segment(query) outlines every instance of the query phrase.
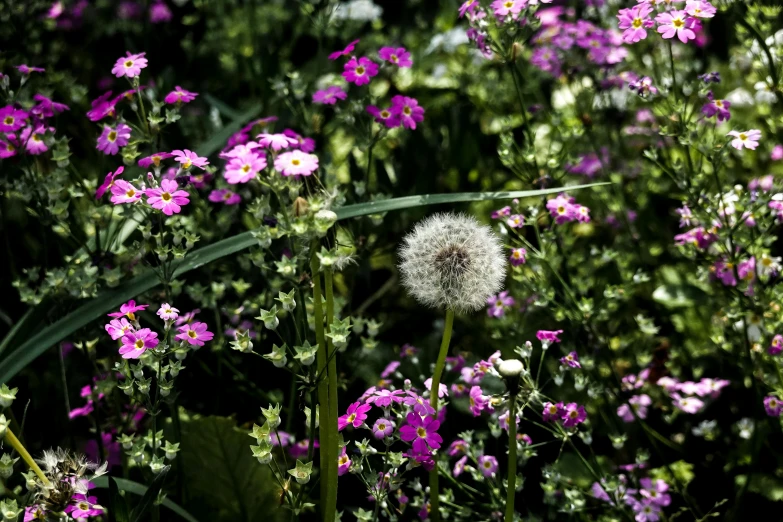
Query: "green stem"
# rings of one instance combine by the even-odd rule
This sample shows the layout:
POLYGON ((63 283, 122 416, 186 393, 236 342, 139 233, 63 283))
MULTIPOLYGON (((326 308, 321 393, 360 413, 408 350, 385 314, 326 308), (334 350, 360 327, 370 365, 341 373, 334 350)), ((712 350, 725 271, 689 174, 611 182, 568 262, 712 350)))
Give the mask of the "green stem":
MULTIPOLYGON (((446 320, 441 344, 431 384, 431 389, 430 402, 435 411, 435 416, 437 419, 438 407, 438 392, 442 373, 445 366, 445 360, 448 353, 452 332, 454 316, 454 310, 448 309, 446 313, 446 320)), ((430 517, 432 522, 440 522, 439 499, 438 472, 437 462, 435 467, 430 473, 429 481, 430 485, 430 507, 431 505, 430 517)))
POLYGON ((508 464, 508 476, 507 495, 505 517, 505 522, 513 522, 514 518, 514 506, 516 490, 517 458, 516 424, 515 419, 516 400, 517 396, 516 393, 510 393, 509 406, 508 431, 509 435, 508 464))
MULTIPOLYGON (((320 485, 322 515, 326 518, 327 514, 326 508, 327 494, 327 488, 330 482, 329 475, 330 450, 327 427, 330 423, 330 413, 328 399, 328 379, 322 379, 317 385, 319 408, 319 438, 322 444, 320 451, 320 468, 321 472, 320 485)), ((311 267, 313 286, 314 320, 318 348, 317 355, 317 365, 319 373, 326 371, 328 357, 324 331, 322 297, 320 271, 320 263, 316 254, 318 243, 316 239, 311 246, 311 267)))
MULTIPOLYGON (((334 522, 337 508, 337 492, 338 484, 337 479, 338 464, 337 460, 338 430, 337 421, 338 417, 337 382, 337 370, 336 357, 332 340, 330 338, 327 343, 328 351, 328 402, 330 414, 327 429, 330 459, 327 463, 329 476, 332 477, 327 486, 326 506, 324 516, 325 522, 334 522)), ((334 320, 333 271, 327 268, 324 273, 326 305, 326 330, 328 331, 334 320)))
POLYGON ((35 473, 44 485, 45 486, 49 486, 50 482, 44 474, 42 470, 34 460, 26 449, 13 433, 10 428, 6 428, 5 439, 19 454, 27 464, 35 473))

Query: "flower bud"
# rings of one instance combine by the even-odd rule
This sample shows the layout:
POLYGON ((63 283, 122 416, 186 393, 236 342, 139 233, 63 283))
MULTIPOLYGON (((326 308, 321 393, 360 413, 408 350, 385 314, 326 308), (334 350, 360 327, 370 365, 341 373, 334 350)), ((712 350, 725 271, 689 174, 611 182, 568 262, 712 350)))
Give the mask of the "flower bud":
POLYGON ((18 391, 18 388, 9 389, 7 385, 3 384, 0 388, 0 406, 6 408, 10 406, 16 398, 16 395, 18 391))
POLYGON ((334 224, 338 218, 337 214, 333 211, 324 209, 317 212, 314 217, 315 226, 319 235, 323 236, 334 224))
POLYGON ((293 204, 293 213, 295 217, 300 217, 306 214, 309 207, 308 201, 301 197, 297 197, 293 204))
POLYGON ((521 361, 514 359, 509 359, 501 361, 497 368, 497 371, 504 380, 510 394, 515 395, 519 392, 519 383, 520 377, 524 371, 524 366, 521 361))
POLYGON ((13 473, 13 467, 15 463, 20 458, 13 459, 9 454, 3 454, 0 458, 0 478, 4 479, 8 479, 13 473))

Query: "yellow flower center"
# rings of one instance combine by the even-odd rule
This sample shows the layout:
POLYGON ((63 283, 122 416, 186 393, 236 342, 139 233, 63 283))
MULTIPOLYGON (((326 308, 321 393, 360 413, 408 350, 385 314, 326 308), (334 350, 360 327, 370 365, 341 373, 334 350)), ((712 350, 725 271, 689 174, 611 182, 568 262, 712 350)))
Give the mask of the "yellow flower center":
POLYGON ((363 75, 365 72, 365 68, 362 66, 358 66, 355 70, 356 74, 361 75, 363 75))
POLYGON ((136 350, 137 349, 143 349, 144 347, 144 341, 141 339, 139 339, 134 342, 136 350))
POLYGON ((740 133, 739 135, 739 139, 743 141, 747 140, 747 135, 743 133, 740 133))
POLYGON ((411 112, 412 112, 410 107, 406 106, 405 106, 403 110, 403 113, 408 116, 410 116, 411 112))
POLYGON ((391 61, 395 62, 396 63, 398 62, 398 58, 397 55, 393 54, 390 57, 391 61))
POLYGON ((124 66, 127 68, 128 68, 132 67, 134 62, 132 60, 128 60, 124 62, 124 66))
POLYGON ((349 423, 353 423, 356 418, 356 414, 355 413, 348 415, 348 419, 347 419, 349 423))
POLYGON ((420 428, 417 428, 416 432, 419 438, 426 438, 427 434, 426 430, 422 427, 418 427, 420 428))
POLYGON ((244 165, 241 170, 245 173, 248 173, 250 171, 251 167, 250 165, 244 165))
POLYGON ((295 158, 291 160, 291 164, 295 166, 299 166, 301 162, 300 161, 300 160, 295 158))
POLYGON ((642 20, 639 18, 635 18, 632 23, 632 26, 637 29, 641 27, 643 24, 642 20))
POLYGON ((197 337, 197 332, 193 330, 189 330, 188 332, 188 336, 193 339, 196 339, 197 337))
POLYGON ((135 196, 135 191, 133 188, 126 190, 126 197, 131 198, 135 196))
POLYGON ((186 169, 190 168, 192 165, 192 161, 189 159, 183 164, 183 168, 186 169))
POLYGON ((159 156, 153 156, 152 159, 152 161, 155 166, 159 166, 162 158, 159 156))
POLYGON ((15 123, 15 118, 11 116, 7 116, 4 120, 4 124, 9 125, 13 125, 14 121, 15 123))
POLYGON ((171 201, 172 197, 170 193, 166 192, 163 192, 161 195, 161 199, 166 202, 171 201))
POLYGON ((684 26, 684 22, 683 21, 681 18, 676 18, 672 20, 672 25, 677 28, 681 28, 684 26))
POLYGON ((381 118, 386 119, 390 117, 391 115, 389 111, 385 110, 384 110, 380 112, 381 118))
POLYGON ((385 431, 386 427, 387 426, 383 423, 381 423, 378 425, 378 429, 381 431, 385 431))
POLYGON ((113 142, 116 140, 117 136, 117 132, 115 131, 110 131, 107 138, 109 141, 113 142))
POLYGON ((504 7, 509 9, 514 6, 512 5, 514 4, 513 1, 508 1, 504 3, 504 7))

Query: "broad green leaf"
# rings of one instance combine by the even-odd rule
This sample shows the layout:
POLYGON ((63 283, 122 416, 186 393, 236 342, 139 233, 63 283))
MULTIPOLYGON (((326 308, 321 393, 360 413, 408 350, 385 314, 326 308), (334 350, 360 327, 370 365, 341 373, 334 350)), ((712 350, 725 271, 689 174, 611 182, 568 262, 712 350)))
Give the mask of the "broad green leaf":
POLYGON ((220 522, 253 522, 257 521, 274 522, 281 519, 287 511, 280 507, 275 489, 279 487, 273 478, 269 466, 260 464, 252 455, 250 448, 252 441, 247 431, 238 429, 233 419, 213 416, 205 417, 194 416, 189 419, 183 419, 181 425, 182 434, 180 450, 177 458, 182 463, 189 496, 188 506, 204 514, 206 520, 220 522))
POLYGON ((110 491, 109 496, 109 518, 110 522, 130 522, 130 514, 128 508, 126 499, 121 494, 116 480, 108 475, 108 486, 110 491))
MULTIPOLYGON (((148 490, 148 487, 130 480, 119 478, 113 478, 119 488, 123 491, 143 497, 148 490)), ((178 515, 183 519, 189 522, 199 522, 197 519, 177 504, 168 499, 164 499, 162 505, 178 515)), ((102 476, 92 480, 97 488, 109 488, 109 477, 102 476)))
POLYGON ((686 284, 675 285, 668 284, 657 287, 652 295, 654 300, 668 308, 683 308, 692 307, 705 302, 708 297, 707 293, 695 286, 686 284))
MULTIPOLYGON (((51 346, 61 341, 97 318, 104 316, 124 303, 158 286, 160 282, 155 273, 150 270, 113 289, 103 292, 53 324, 34 335, 0 361, 0 383, 6 383, 51 346)), ((367 202, 335 209, 338 219, 342 220, 396 210, 439 204, 532 197, 598 186, 608 183, 597 183, 570 187, 527 191, 440 194, 403 197, 374 202, 367 202)), ((250 231, 244 232, 191 252, 174 271, 174 276, 180 276, 194 269, 231 255, 257 244, 250 231)))

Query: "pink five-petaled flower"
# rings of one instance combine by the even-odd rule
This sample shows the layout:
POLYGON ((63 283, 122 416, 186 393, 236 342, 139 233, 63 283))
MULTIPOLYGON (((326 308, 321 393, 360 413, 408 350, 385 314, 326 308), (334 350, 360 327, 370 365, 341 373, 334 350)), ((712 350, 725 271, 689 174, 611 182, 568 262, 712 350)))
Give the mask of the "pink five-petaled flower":
POLYGON ((580 406, 576 403, 568 403, 564 408, 562 412, 563 427, 573 427, 583 422, 586 418, 586 412, 584 407, 580 406))
POLYGON ((279 171, 283 176, 309 176, 319 168, 319 161, 317 156, 297 150, 293 150, 282 154, 276 158, 274 163, 275 169, 279 171))
POLYGON ((428 398, 419 395, 413 390, 407 391, 408 396, 403 399, 403 404, 407 406, 413 407, 414 412, 421 416, 431 415, 435 415, 435 410, 431 405, 428 398))
POLYGON ((475 418, 476 417, 480 416, 483 410, 487 409, 489 398, 482 393, 482 389, 478 386, 472 386, 469 396, 469 404, 471 412, 475 418))
POLYGON ((498 463, 497 459, 493 456, 486 455, 482 455, 477 458, 479 468, 481 472, 485 477, 490 478, 494 476, 498 469, 498 463))
POLYGON ((143 192, 130 183, 124 180, 116 180, 111 186, 112 197, 109 200, 115 205, 130 203, 134 203, 140 200, 143 194, 143 192))
POLYGON ((725 121, 729 120, 731 115, 729 109, 731 105, 731 102, 727 100, 714 99, 711 91, 708 95, 708 102, 702 107, 701 112, 708 118, 716 116, 718 121, 725 121))
POLYGON ((375 392, 365 400, 366 404, 373 404, 379 407, 391 407, 393 403, 401 403, 405 392, 402 390, 394 390, 382 389, 375 392))
POLYGON ((348 472, 351 466, 351 459, 347 454, 347 450, 345 446, 342 449, 341 453, 338 458, 338 476, 341 476, 348 472))
POLYGON ((546 402, 543 406, 543 413, 542 411, 543 420, 549 422, 560 419, 564 410, 563 407, 563 403, 561 402, 554 404, 550 402, 546 402))
POLYGON ((118 152, 120 147, 127 145, 131 134, 131 127, 125 124, 120 122, 114 128, 109 126, 104 126, 103 130, 97 141, 97 149, 108 155, 114 155, 118 152))
POLYGON ((507 226, 511 228, 521 228, 524 226, 525 222, 524 216, 520 214, 515 214, 509 216, 506 221, 507 226))
POLYGON ((182 169, 186 170, 193 166, 203 169, 209 162, 206 157, 201 157, 196 153, 188 149, 180 150, 178 149, 171 152, 175 160, 180 163, 182 169))
POLYGON ((293 147, 297 147, 303 152, 309 153, 314 151, 316 147, 315 141, 311 138, 302 136, 291 129, 284 129, 283 134, 295 140, 296 140, 296 144, 293 145, 293 147))
POLYGON ((263 152, 257 153, 251 150, 239 156, 232 158, 227 165, 224 174, 226 181, 230 184, 246 183, 255 178, 260 171, 267 167, 267 161, 263 152))
POLYGON ((91 121, 98 121, 108 116, 113 116, 114 114, 116 105, 120 98, 112 98, 112 91, 108 91, 91 102, 92 108, 86 114, 91 121))
POLYGON ((329 60, 335 60, 343 56, 347 56, 354 52, 356 44, 361 40, 357 39, 348 44, 343 50, 336 51, 330 54, 328 57, 329 60))
POLYGON ((138 76, 143 68, 147 68, 147 59, 144 57, 146 53, 132 54, 128 51, 126 57, 122 57, 117 60, 111 71, 117 78, 124 76, 128 78, 134 78, 138 76))
POLYGON ((467 0, 460 6, 459 11, 459 18, 464 17, 466 13, 470 12, 471 13, 480 7, 480 3, 476 0, 467 0))
POLYGON ((392 420, 385 418, 379 418, 374 424, 372 428, 373 436, 377 439, 383 439, 389 436, 393 433, 395 426, 394 422, 392 420))
POLYGON ((127 317, 129 320, 134 321, 135 317, 134 313, 145 309, 150 305, 137 305, 135 300, 130 300, 121 306, 119 312, 115 312, 107 314, 107 316, 112 317, 118 318, 123 317, 127 317))
POLYGON ((70 513, 74 520, 81 520, 97 516, 104 514, 104 510, 97 502, 97 497, 93 496, 88 497, 83 494, 77 494, 79 493, 73 495, 72 500, 73 503, 66 507, 64 511, 66 513, 70 513))
POLYGON ((16 131, 25 125, 25 120, 30 115, 26 111, 14 108, 11 104, 0 109, 0 132, 14 132, 16 131))
POLYGON ((345 64, 342 75, 348 83, 355 83, 357 86, 369 84, 370 78, 376 76, 379 68, 378 65, 368 58, 366 57, 356 58, 354 57, 345 64))
POLYGON ((624 30, 622 36, 624 42, 629 43, 635 43, 646 38, 647 34, 646 29, 654 23, 648 17, 653 9, 648 3, 641 3, 631 8, 621 9, 616 16, 619 20, 619 28, 624 30))
POLYGON ((113 340, 119 339, 129 332, 135 331, 133 325, 129 322, 127 318, 123 317, 111 320, 110 323, 105 325, 106 332, 110 335, 113 340))
POLYGON ((118 352, 125 359, 137 359, 147 350, 156 347, 159 343, 157 338, 158 334, 146 328, 134 332, 130 332, 122 337, 122 346, 118 352))
POLYGON ((42 72, 40 73, 46 72, 44 68, 29 66, 26 64, 22 64, 17 66, 14 66, 21 74, 28 75, 33 72, 42 72))
POLYGON ((25 145, 27 152, 33 155, 38 155, 46 152, 48 148, 43 138, 47 128, 42 125, 39 125, 34 128, 32 127, 27 127, 23 129, 20 135, 20 139, 25 145))
POLYGON ((73 419, 79 417, 84 417, 88 415, 94 411, 94 403, 92 400, 88 400, 84 406, 72 409, 69 413, 69 419, 73 419))
POLYGON ((112 187, 115 179, 122 174, 124 170, 124 166, 120 166, 115 172, 109 172, 106 176, 103 183, 99 186, 97 190, 95 195, 96 199, 100 199, 104 195, 106 191, 112 187))
POLYGON ((767 415, 776 417, 780 416, 783 411, 783 403, 776 396, 769 395, 763 400, 764 405, 767 415))
POLYGON ((664 39, 669 39, 675 36, 683 43, 685 43, 696 38, 695 32, 691 28, 692 24, 689 20, 686 12, 681 10, 674 10, 661 13, 656 16, 655 21, 659 24, 657 30, 661 34, 664 39))
POLYGON ((581 368, 581 363, 580 365, 577 352, 573 351, 568 354, 560 359, 561 365, 568 366, 574 368, 581 368))
POLYGON ((348 407, 346 414, 338 418, 338 431, 341 431, 350 425, 356 428, 361 427, 367 417, 367 412, 371 409, 371 405, 367 404, 363 404, 359 402, 355 402, 348 407))
POLYGON ((403 47, 396 48, 390 47, 382 47, 379 51, 379 57, 383 60, 398 66, 401 68, 410 68, 412 65, 412 61, 410 57, 410 53, 403 47))
POLYGON ((685 413, 694 414, 701 410, 704 405, 703 401, 694 397, 682 397, 678 394, 675 393, 671 395, 673 400, 674 406, 685 413))
POLYGON ((515 248, 511 250, 511 254, 509 258, 510 262, 512 266, 518 266, 523 264, 526 262, 526 258, 527 252, 525 248, 521 247, 519 248, 515 248))
POLYGON ((738 150, 742 150, 744 148, 754 150, 758 147, 758 142, 761 137, 761 130, 752 129, 750 130, 741 132, 739 131, 731 131, 726 135, 734 138, 731 142, 731 146, 738 150))
POLYGON ((388 128, 394 128, 400 125, 400 118, 394 115, 391 109, 382 109, 376 106, 371 105, 366 108, 367 112, 373 116, 375 121, 384 125, 388 128))
POLYGON ((257 136, 260 146, 270 148, 275 151, 277 151, 288 148, 296 144, 298 141, 281 133, 274 134, 266 133, 262 133, 257 136))
POLYGON ((153 165, 156 168, 160 167, 162 160, 170 158, 173 156, 171 153, 165 152, 156 152, 156 153, 141 159, 138 162, 139 167, 148 168, 153 165))
POLYGON ((498 19, 502 19, 509 15, 516 20, 517 16, 526 5, 526 0, 495 0, 489 7, 493 9, 493 13, 498 19))
POLYGON ((208 197, 209 201, 217 203, 222 203, 226 205, 235 205, 241 202, 242 199, 240 195, 227 189, 218 189, 211 192, 208 197))
POLYGON ((408 442, 412 442, 413 450, 417 453, 426 453, 430 448, 435 449, 441 448, 442 438, 437 432, 441 422, 429 416, 424 418, 413 412, 407 414, 406 421, 408 423, 400 428, 400 435, 402 440, 408 442))
POLYGON ((489 317, 499 318, 504 316, 506 307, 514 306, 515 302, 514 298, 508 295, 508 291, 503 291, 494 296, 490 296, 487 300, 489 307, 487 311, 489 317))
POLYGON ((188 103, 194 100, 198 95, 198 93, 188 91, 184 89, 179 86, 175 86, 175 90, 171 91, 164 99, 165 102, 169 104, 183 103, 188 103))
POLYGON ((147 202, 151 207, 160 210, 166 215, 170 216, 181 211, 181 207, 189 203, 189 196, 188 191, 180 190, 176 181, 171 179, 162 179, 160 187, 146 190, 147 202))
POLYGON ((783 335, 779 334, 775 334, 773 338, 767 351, 771 355, 779 355, 783 350, 783 335))
POLYGON ((403 127, 415 130, 417 122, 423 121, 424 117, 424 109, 418 105, 418 100, 400 95, 395 95, 391 101, 392 104, 390 109, 393 115, 398 117, 403 127))
POLYGON ((178 318, 179 310, 173 307, 167 303, 163 303, 160 307, 156 313, 159 317, 165 321, 172 321, 178 318))
POLYGON ((699 0, 688 0, 686 4, 685 10, 690 16, 698 18, 712 18, 716 13, 716 8, 707 1, 699 0))
POLYGON ((340 86, 331 86, 325 89, 316 91, 313 95, 312 98, 313 103, 328 105, 334 105, 338 100, 344 100, 347 98, 347 94, 340 86))
POLYGON ((543 330, 539 330, 536 334, 537 339, 543 343, 544 342, 551 344, 552 343, 557 343, 561 342, 559 335, 563 333, 563 330, 549 331, 543 330))
POLYGON ((205 342, 213 339, 214 335, 213 333, 208 331, 206 323, 200 322, 194 322, 191 324, 186 324, 178 328, 179 333, 175 338, 175 339, 188 342, 188 344, 196 346, 203 346, 205 342))

